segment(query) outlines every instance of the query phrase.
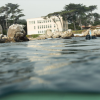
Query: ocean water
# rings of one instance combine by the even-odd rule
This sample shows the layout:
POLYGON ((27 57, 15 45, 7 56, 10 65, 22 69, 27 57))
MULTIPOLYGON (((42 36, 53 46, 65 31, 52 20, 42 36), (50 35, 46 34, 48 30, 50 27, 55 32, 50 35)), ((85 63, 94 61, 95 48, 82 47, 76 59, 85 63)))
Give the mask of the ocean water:
MULTIPOLYGON (((85 37, 74 37, 71 39, 55 39, 37 40, 33 41, 25 42, 10 43, 0 44, 0 96, 2 96, 15 93, 26 92, 51 92, 70 93, 70 92, 77 93, 100 93, 100 40, 99 36, 97 39, 86 40, 85 37)), ((11 100, 16 100, 14 99, 8 99, 11 100)), ((7 99, 2 99, 5 100, 7 99)))

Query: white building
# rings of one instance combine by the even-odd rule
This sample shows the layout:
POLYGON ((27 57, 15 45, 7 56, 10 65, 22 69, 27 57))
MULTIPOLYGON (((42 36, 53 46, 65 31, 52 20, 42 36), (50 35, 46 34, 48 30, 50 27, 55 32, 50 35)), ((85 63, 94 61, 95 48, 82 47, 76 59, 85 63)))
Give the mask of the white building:
POLYGON ((60 19, 58 17, 54 16, 53 17, 45 19, 43 17, 39 18, 37 18, 27 19, 27 29, 28 35, 37 34, 44 34, 47 29, 51 29, 52 31, 52 32, 60 30, 58 31, 66 31, 64 30, 68 29, 68 23, 64 21, 63 20, 61 16, 60 19))

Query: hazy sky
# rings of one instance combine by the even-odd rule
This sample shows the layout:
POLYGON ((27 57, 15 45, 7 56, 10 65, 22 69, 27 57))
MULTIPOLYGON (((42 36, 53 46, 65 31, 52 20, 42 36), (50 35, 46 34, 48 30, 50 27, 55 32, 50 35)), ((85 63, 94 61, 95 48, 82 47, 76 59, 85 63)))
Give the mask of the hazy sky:
POLYGON ((94 1, 90 0, 25 0, 27 1, 23 0, 1 0, 0 3, 0 7, 6 5, 4 4, 11 3, 18 4, 21 6, 18 8, 23 9, 23 13, 25 14, 25 17, 20 18, 23 19, 27 19, 39 17, 47 15, 49 13, 50 13, 63 10, 63 8, 64 6, 69 4, 70 3, 74 3, 79 4, 79 3, 83 4, 87 6, 92 5, 97 5, 98 7, 98 9, 94 11, 100 13, 100 0, 92 0, 94 1))

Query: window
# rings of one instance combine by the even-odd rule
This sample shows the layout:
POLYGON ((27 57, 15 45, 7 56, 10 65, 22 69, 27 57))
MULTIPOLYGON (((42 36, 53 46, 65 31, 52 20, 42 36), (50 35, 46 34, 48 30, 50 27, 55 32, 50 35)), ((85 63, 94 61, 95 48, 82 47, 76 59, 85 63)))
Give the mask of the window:
POLYGON ((49 23, 49 20, 48 21, 49 23))
POLYGON ((42 32, 43 34, 43 31, 42 32))
POLYGON ((45 21, 44 22, 45 24, 45 21))
POLYGON ((31 24, 30 20, 29 23, 30 24, 31 24))
POLYGON ((46 27, 47 29, 47 24, 46 27))
POLYGON ((44 27, 45 29, 45 24, 44 27))
POLYGON ((38 32, 39 34, 39 31, 38 32))
POLYGON ((39 25, 38 28, 39 30, 39 25))
POLYGON ((35 30, 35 25, 34 28, 35 30))
POLYGON ((39 22, 40 23, 41 23, 40 19, 39 22))
POLYGON ((49 24, 48 27, 49 29, 49 24))
POLYGON ((51 20, 50 21, 51 23, 51 20))
POLYGON ((43 29, 43 24, 42 27, 43 29))
POLYGON ((35 24, 35 21, 29 21, 29 24, 35 24))
POLYGON ((29 21, 29 24, 33 24, 33 21, 29 21))
POLYGON ((39 23, 40 23, 39 19, 38 22, 39 23))
POLYGON ((52 28, 51 24, 50 27, 51 28, 52 28))
POLYGON ((54 23, 54 27, 57 27, 55 25, 54 23))
POLYGON ((40 28, 41 30, 41 25, 40 28))
POLYGON ((41 31, 40 32, 41 34, 41 31))

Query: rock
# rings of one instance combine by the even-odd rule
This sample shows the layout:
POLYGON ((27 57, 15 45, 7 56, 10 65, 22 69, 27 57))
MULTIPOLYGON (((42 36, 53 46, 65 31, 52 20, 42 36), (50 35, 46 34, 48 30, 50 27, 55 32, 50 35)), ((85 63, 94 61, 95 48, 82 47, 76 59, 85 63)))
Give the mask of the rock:
POLYGON ((84 32, 82 32, 83 36, 89 35, 89 30, 91 29, 89 29, 84 32))
POLYGON ((96 28, 95 30, 93 30, 91 31, 92 35, 92 36, 96 36, 97 32, 96 28))
POLYGON ((37 37, 38 40, 47 39, 47 36, 45 35, 39 35, 41 36, 37 37))
POLYGON ((70 31, 65 31, 62 35, 61 33, 61 37, 65 39, 69 38, 68 39, 71 37, 74 37, 74 34, 70 31))
POLYGON ((100 37, 100 31, 97 31, 96 36, 99 37, 100 37))
MULTIPOLYGON (((42 40, 42 39, 48 39, 48 38, 63 38, 63 39, 71 39, 71 37, 73 37, 74 35, 71 30, 69 30, 65 32, 58 32, 58 31, 52 33, 51 30, 49 28, 44 35, 41 35, 38 37, 34 39, 30 38, 30 40, 42 40)), ((19 34, 18 35, 19 35, 19 34)), ((20 34, 21 35, 21 34, 20 34)), ((21 36, 20 37, 21 37, 21 36)))
POLYGON ((5 36, 3 34, 0 34, 0 39, 1 39, 5 36))
POLYGON ((2 26, 0 24, 0 34, 3 34, 2 26))
POLYGON ((93 36, 98 36, 99 38, 100 34, 100 31, 96 29, 89 29, 84 32, 81 33, 85 35, 83 36, 89 35, 89 31, 91 30, 92 37, 93 36))
POLYGON ((51 30, 49 29, 48 29, 45 34, 48 38, 52 38, 53 34, 51 30))
POLYGON ((63 32, 54 32, 52 37, 55 38, 60 38, 62 33, 63 32))
POLYGON ((0 43, 4 43, 6 42, 2 39, 0 39, 0 43))
POLYGON ((24 26, 25 25, 16 24, 14 24, 10 26, 8 30, 7 35, 8 38, 12 38, 15 39, 16 42, 28 41, 30 40, 26 37, 26 33, 24 29, 23 30, 24 26))
POLYGON ((51 37, 56 38, 60 38, 62 36, 58 34, 55 34, 51 37))
POLYGON ((52 37, 55 38, 64 38, 69 39, 69 37, 74 37, 74 35, 71 30, 67 30, 69 31, 61 32, 54 32, 52 37))

